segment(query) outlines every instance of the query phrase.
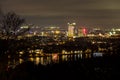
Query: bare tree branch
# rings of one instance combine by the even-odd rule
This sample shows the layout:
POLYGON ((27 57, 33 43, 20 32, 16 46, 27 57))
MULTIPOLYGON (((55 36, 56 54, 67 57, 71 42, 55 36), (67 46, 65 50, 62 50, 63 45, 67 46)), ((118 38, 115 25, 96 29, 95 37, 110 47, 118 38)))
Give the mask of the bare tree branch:
POLYGON ((12 38, 16 38, 16 36, 18 36, 25 33, 25 32, 29 30, 29 27, 26 29, 21 30, 20 28, 23 24, 24 22, 25 24, 25 19, 22 18, 18 15, 13 12, 8 12, 7 14, 3 15, 1 20, 0 21, 0 27, 2 36, 6 37, 7 39, 12 38))

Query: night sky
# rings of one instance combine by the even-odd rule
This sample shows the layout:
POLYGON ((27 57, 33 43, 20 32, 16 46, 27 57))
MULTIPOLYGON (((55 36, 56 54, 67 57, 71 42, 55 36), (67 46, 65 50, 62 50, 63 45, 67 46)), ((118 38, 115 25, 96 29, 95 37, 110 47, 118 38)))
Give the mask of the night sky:
POLYGON ((120 0, 0 0, 0 5, 2 8, 2 9, 4 12, 13 11, 20 15, 26 19, 27 23, 33 24, 41 26, 52 26, 50 25, 56 26, 63 27, 67 26, 67 23, 70 22, 76 22, 77 24, 77 26, 87 26, 91 27, 93 26, 108 27, 112 26, 113 27, 119 27, 120 25, 120 0))

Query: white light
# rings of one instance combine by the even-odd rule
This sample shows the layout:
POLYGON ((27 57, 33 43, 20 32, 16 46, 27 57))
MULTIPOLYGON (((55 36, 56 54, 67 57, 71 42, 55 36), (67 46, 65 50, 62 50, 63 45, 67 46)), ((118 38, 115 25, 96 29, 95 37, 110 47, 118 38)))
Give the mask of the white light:
POLYGON ((76 23, 71 23, 74 25, 76 25, 76 23))

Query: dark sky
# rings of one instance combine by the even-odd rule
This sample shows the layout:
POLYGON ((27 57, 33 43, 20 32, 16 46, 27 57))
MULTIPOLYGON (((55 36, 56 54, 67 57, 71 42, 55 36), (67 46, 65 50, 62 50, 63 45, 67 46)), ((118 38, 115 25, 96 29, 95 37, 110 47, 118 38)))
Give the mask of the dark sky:
POLYGON ((20 15, 24 17, 28 23, 31 23, 42 26, 52 25, 64 27, 67 26, 67 22, 76 22, 77 24, 77 26, 84 26, 82 25, 89 26, 101 26, 108 27, 112 25, 114 27, 119 27, 120 21, 120 0, 0 0, 0 4, 4 12, 13 11, 20 15))

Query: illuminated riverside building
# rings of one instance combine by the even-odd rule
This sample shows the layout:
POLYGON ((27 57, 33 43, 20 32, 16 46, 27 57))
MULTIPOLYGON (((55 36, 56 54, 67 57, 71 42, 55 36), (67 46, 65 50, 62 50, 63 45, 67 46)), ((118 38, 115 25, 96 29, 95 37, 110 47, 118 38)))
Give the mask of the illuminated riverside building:
POLYGON ((75 29, 74 31, 76 23, 68 23, 68 37, 73 38, 75 35, 75 29))

